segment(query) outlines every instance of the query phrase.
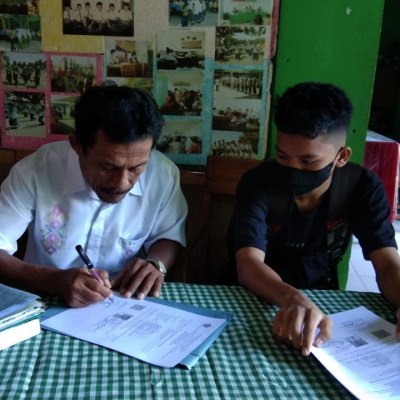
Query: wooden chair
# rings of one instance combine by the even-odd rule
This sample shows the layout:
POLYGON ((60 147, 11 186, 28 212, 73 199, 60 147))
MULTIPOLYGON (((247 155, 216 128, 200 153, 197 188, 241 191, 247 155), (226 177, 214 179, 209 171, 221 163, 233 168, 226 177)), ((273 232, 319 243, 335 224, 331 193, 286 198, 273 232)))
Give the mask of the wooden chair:
POLYGON ((193 215, 192 205, 189 200, 189 217, 188 222, 192 228, 187 235, 188 244, 183 256, 181 269, 187 282, 194 283, 216 283, 222 270, 228 261, 228 254, 226 242, 226 235, 234 204, 234 198, 239 180, 246 171, 260 164, 261 160, 217 157, 209 155, 206 166, 205 174, 202 178, 203 183, 201 196, 197 198, 202 200, 197 211, 193 215))

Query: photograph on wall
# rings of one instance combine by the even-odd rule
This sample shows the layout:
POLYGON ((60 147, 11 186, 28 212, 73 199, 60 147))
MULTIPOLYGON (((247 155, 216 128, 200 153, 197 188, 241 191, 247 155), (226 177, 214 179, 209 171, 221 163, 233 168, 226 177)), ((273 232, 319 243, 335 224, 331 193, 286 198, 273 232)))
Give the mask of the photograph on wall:
POLYGON ((213 121, 212 126, 213 130, 236 131, 242 131, 247 132, 254 131, 258 132, 260 128, 260 118, 261 100, 247 100, 222 98, 214 98, 213 117, 213 121))
POLYGON ((270 25, 272 21, 273 4, 274 0, 221 0, 220 5, 220 25, 236 25, 240 24, 245 25, 249 24, 252 25, 270 25))
POLYGON ((152 77, 153 73, 153 57, 152 42, 138 41, 127 39, 118 39, 107 37, 105 40, 105 55, 104 59, 105 65, 105 76, 110 78, 117 77, 130 78, 139 77, 152 77))
POLYGON ((40 4, 40 0, 0 0, 0 13, 12 14, 29 15, 27 14, 39 15, 40 4))
POLYGON ((47 85, 46 59, 46 55, 42 53, 31 53, 9 52, 4 52, 2 55, 2 82, 5 87, 40 89, 45 89, 47 85))
POLYGON ((167 154, 202 154, 202 120, 184 119, 166 119, 162 132, 156 144, 156 148, 160 151, 167 154))
POLYGON ((0 50, 8 51, 41 52, 41 20, 39 15, 33 14, 24 15, 14 14, 0 14, 0 50))
POLYGON ((157 33, 157 68, 162 70, 187 69, 204 69, 205 51, 205 32, 184 30, 172 30, 170 31, 157 33))
POLYGON ((169 115, 200 116, 202 111, 202 98, 203 76, 201 72, 185 71, 186 72, 170 71, 158 71, 156 75, 156 94, 155 98, 162 114, 169 115))
POLYGON ((263 71, 259 70, 246 70, 224 69, 216 69, 214 76, 214 98, 240 99, 262 99, 263 71))
POLYGON ((218 0, 170 0, 169 5, 169 22, 171 28, 177 27, 208 26, 218 26, 218 15, 219 7, 218 0))
POLYGON ((82 35, 117 36, 134 36, 134 17, 133 10, 134 0, 62 0, 62 6, 63 34, 82 35))
POLYGON ((74 110, 75 104, 79 96, 71 96, 55 95, 51 95, 50 114, 50 131, 54 134, 58 134, 67 135, 74 132, 74 110))
POLYGON ((254 131, 249 132, 227 131, 212 131, 211 142, 211 149, 210 154, 214 156, 224 157, 245 158, 247 159, 252 158, 257 158, 257 154, 259 138, 258 132, 254 131))
MULTIPOLYGON (((262 26, 237 26, 233 27, 219 26, 216 30, 215 61, 217 65, 226 65, 230 64, 235 65, 262 65, 264 61, 264 57, 266 50, 266 44, 270 44, 268 39, 266 43, 266 30, 270 27, 262 26)), ((267 54, 269 54, 269 50, 267 50, 267 54)))
POLYGON ((152 96, 153 96, 153 78, 123 78, 113 77, 111 78, 104 78, 102 85, 109 86, 124 86, 133 88, 137 88, 141 90, 146 92, 152 96))
POLYGON ((89 88, 96 85, 97 58, 93 56, 58 55, 52 54, 50 58, 51 70, 51 92, 59 92, 82 93, 89 88))
POLYGON ((45 113, 45 94, 43 93, 24 91, 6 91, 4 97, 5 125, 6 135, 11 136, 33 137, 40 138, 46 136, 45 121, 44 117, 45 113))

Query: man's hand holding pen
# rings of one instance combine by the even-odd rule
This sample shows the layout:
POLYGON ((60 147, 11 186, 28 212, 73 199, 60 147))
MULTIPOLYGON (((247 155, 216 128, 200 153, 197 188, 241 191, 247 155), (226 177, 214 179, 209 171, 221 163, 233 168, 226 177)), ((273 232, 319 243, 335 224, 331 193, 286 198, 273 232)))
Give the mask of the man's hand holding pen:
POLYGON ((67 270, 60 270, 61 280, 63 281, 59 286, 59 294, 69 307, 84 307, 106 299, 112 297, 111 285, 109 279, 108 271, 97 270, 98 273, 104 285, 97 280, 89 271, 87 268, 72 268, 67 270))
POLYGON ((134 296, 138 299, 142 299, 149 295, 156 297, 160 295, 162 285, 164 281, 166 270, 162 262, 137 258, 133 260, 122 269, 114 280, 110 284, 108 272, 106 271, 95 269, 91 261, 81 246, 77 245, 76 250, 87 268, 73 268, 63 272, 63 278, 66 282, 64 283, 61 295, 66 302, 71 307, 82 307, 108 298, 112 299, 112 293, 111 288, 118 289, 121 295, 127 298, 134 296))

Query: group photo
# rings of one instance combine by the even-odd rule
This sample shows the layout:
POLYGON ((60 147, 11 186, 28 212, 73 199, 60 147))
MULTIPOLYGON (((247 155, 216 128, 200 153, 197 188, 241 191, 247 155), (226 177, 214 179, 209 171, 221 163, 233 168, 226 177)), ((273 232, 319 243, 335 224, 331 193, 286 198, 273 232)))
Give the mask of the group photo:
POLYGON ((100 1, 96 0, 63 0, 63 34, 90 35, 117 36, 133 36, 134 32, 133 11, 133 0, 128 1, 118 0, 104 0, 100 1))

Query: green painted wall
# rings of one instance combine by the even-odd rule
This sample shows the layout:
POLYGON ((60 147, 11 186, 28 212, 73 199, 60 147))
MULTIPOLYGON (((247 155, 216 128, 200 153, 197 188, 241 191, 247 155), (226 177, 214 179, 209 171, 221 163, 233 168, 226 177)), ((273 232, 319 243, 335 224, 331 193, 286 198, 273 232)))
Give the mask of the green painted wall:
MULTIPOLYGON (((363 158, 373 87, 380 37, 384 0, 281 0, 277 46, 272 94, 272 101, 288 87, 300 82, 313 80, 335 84, 345 90, 353 103, 355 110, 349 134, 348 143, 353 149, 352 161, 361 163, 363 158)), ((273 157, 275 153, 276 127, 272 122, 269 136, 268 157, 273 157)))

